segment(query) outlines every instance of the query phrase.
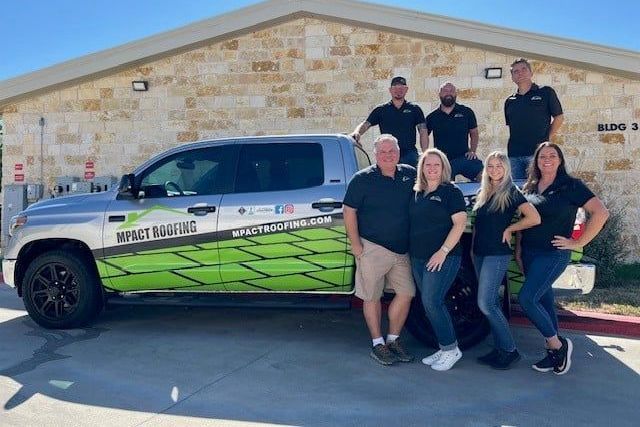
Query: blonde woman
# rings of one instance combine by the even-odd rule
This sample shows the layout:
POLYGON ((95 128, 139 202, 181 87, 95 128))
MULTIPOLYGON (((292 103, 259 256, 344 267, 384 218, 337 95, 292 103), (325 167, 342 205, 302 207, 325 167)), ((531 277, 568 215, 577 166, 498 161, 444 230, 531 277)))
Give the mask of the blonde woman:
POLYGON ((467 215, 463 195, 459 188, 450 183, 451 175, 451 167, 445 154, 437 149, 427 149, 421 156, 418 163, 417 176, 409 211, 410 219, 409 253, 411 260, 413 273, 416 283, 420 290, 423 305, 441 348, 437 352, 423 359, 423 363, 438 371, 449 370, 462 356, 458 344, 450 315, 445 304, 445 297, 457 274, 461 263, 461 249, 458 243, 465 228, 467 215))
POLYGON ((512 182, 510 163, 506 155, 499 151, 494 151, 486 158, 481 180, 481 186, 473 209, 476 214, 473 237, 473 250, 474 264, 478 280, 478 306, 489 322, 496 347, 489 353, 478 358, 479 362, 497 369, 507 369, 520 359, 507 320, 502 312, 499 301, 499 289, 512 256, 511 242, 512 234, 539 224, 540 217, 536 209, 524 197, 512 182), (519 220, 512 224, 512 220, 517 211, 521 214, 519 220))

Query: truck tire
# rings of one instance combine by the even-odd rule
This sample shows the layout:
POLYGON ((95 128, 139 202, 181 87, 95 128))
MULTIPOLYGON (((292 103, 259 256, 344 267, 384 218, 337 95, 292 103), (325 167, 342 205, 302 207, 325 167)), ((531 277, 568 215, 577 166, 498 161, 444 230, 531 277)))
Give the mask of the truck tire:
MULTIPOLYGON (((459 347, 463 349, 469 348, 484 340, 490 330, 489 323, 477 305, 477 281, 471 264, 464 261, 453 284, 446 297, 445 302, 449 310, 454 326, 459 347)), ((430 323, 425 313, 419 292, 418 290, 413 302, 405 325, 413 336, 426 345, 434 348, 438 348, 438 343, 430 323)))
POLYGON ((85 325, 97 316, 102 307, 102 293, 96 271, 90 259, 75 251, 49 251, 39 256, 32 261, 26 270, 23 282, 23 299, 25 307, 31 318, 42 327, 49 329, 61 329, 81 327, 85 325))

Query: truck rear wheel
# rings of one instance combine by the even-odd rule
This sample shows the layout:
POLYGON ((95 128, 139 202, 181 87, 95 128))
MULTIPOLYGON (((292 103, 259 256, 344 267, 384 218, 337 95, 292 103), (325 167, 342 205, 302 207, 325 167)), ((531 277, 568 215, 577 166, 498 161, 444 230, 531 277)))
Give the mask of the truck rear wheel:
POLYGON ((49 251, 35 258, 28 267, 25 273, 23 284, 23 300, 27 311, 33 320, 41 326, 50 329, 60 329, 80 327, 92 320, 100 311, 102 307, 101 289, 97 275, 89 260, 80 253, 73 251, 49 251))
MULTIPOLYGON (((483 340, 488 334, 490 330, 489 323, 477 305, 477 282, 473 268, 470 264, 463 263, 460 271, 446 297, 445 302, 450 312, 460 349, 470 348, 483 340)), ((430 347, 437 348, 438 343, 430 323, 425 313, 419 292, 412 302, 411 309, 405 325, 410 333, 420 341, 430 347)))

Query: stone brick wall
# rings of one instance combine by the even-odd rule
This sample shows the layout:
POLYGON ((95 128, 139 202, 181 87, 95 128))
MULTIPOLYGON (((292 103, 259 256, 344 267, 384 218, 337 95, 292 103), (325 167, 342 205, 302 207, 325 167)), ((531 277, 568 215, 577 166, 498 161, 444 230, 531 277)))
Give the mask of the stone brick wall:
MULTIPOLYGON (((97 175, 121 175, 158 152, 187 141, 225 136, 294 133, 349 132, 366 117, 374 105, 387 101, 390 77, 400 74, 406 77, 410 88, 407 99, 418 102, 426 113, 438 105, 437 88, 449 79, 459 88, 458 101, 473 108, 479 121, 481 157, 495 149, 506 149, 508 130, 504 124, 503 101, 514 89, 508 70, 514 56, 437 41, 413 38, 386 32, 311 19, 301 19, 169 57, 108 76, 25 100, 1 109, 5 124, 3 163, 3 185, 11 182, 14 163, 24 163, 27 182, 39 179, 40 141, 39 117, 45 117, 44 142, 45 181, 52 186, 56 175, 82 175, 85 159, 94 160, 97 175), (503 67, 503 79, 488 80, 483 77, 484 67, 503 67), (149 80, 149 92, 132 92, 131 80, 149 80)), ((541 85, 553 85, 565 109, 565 123, 556 141, 563 146, 571 170, 586 180, 607 202, 627 207, 630 259, 639 259, 640 199, 637 184, 640 180, 640 131, 597 132, 597 123, 640 122, 640 81, 534 60, 534 80, 541 85)), ((370 149, 378 128, 366 133, 364 143, 370 149)))

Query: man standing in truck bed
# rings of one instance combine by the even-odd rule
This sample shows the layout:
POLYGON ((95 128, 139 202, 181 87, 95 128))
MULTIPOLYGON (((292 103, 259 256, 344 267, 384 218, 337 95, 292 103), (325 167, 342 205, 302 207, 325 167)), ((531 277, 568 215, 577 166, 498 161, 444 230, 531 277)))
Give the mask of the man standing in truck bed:
POLYGON ((505 119, 510 131, 510 136, 508 142, 508 155, 511 165, 513 179, 526 179, 528 167, 535 151, 539 144, 546 141, 550 141, 560 128, 564 120, 562 107, 554 89, 548 86, 540 87, 531 81, 533 75, 530 63, 525 58, 519 58, 511 64, 511 72, 512 80, 517 86, 517 91, 506 99, 504 107, 505 119))
POLYGON ((397 139, 400 149, 400 156, 399 163, 408 164, 414 167, 417 165, 418 155, 416 147, 416 128, 419 133, 421 150, 427 149, 429 141, 424 120, 424 113, 417 104, 406 101, 405 97, 408 90, 406 78, 397 76, 392 79, 389 91, 392 98, 389 102, 376 106, 367 119, 358 125, 350 135, 359 144, 360 137, 372 126, 379 125, 381 134, 391 134, 397 139))

